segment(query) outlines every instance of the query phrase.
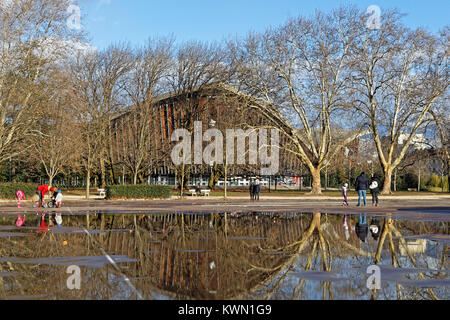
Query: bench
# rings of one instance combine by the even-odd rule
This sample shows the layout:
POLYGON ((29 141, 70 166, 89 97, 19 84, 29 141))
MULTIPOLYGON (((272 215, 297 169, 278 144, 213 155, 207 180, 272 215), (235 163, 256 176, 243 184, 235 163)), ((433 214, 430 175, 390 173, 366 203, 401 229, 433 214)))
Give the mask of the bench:
POLYGON ((97 189, 98 193, 99 191, 99 196, 102 197, 106 197, 106 193, 105 189, 97 189))
POLYGON ((210 196, 210 190, 208 189, 203 189, 202 191, 201 189, 202 196, 210 196))
POLYGON ((191 194, 191 196, 196 196, 197 194, 196 190, 194 189, 190 189, 189 191, 191 194))
POLYGON ((419 191, 415 188, 408 188, 408 192, 416 192, 419 191))

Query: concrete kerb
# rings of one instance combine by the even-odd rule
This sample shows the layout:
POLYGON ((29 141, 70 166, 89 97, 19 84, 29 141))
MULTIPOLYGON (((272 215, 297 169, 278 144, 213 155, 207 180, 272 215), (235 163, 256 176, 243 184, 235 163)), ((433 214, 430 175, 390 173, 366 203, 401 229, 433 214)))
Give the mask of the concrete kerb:
MULTIPOLYGON (((107 200, 103 197, 97 196, 92 196, 88 199, 83 196, 65 196, 63 201, 94 201, 99 200, 111 202, 120 201, 127 201, 131 202, 136 201, 166 201, 187 200, 185 201, 193 200, 197 201, 200 200, 207 202, 221 200, 225 199, 223 196, 211 196, 207 197, 185 196, 182 198, 179 196, 173 196, 169 199, 156 199, 152 200, 148 199, 129 199, 107 200)), ((294 200, 309 202, 334 201, 341 201, 343 197, 337 196, 298 196, 294 197, 278 196, 265 196, 260 199, 265 201, 276 200, 287 200, 296 201, 294 200)), ((436 200, 441 201, 446 200, 450 201, 450 195, 439 195, 421 196, 420 199, 416 196, 397 196, 379 196, 380 200, 422 200, 436 200)), ((243 196, 234 196, 230 197, 227 197, 226 200, 232 201, 233 200, 249 200, 249 197, 243 196)), ((16 203, 18 200, 0 200, 0 203, 16 203)), ((358 201, 358 196, 347 197, 350 201, 358 201)), ((25 200, 21 203, 27 204, 31 204, 31 200, 25 200)), ((372 196, 368 195, 367 199, 370 200, 372 196)))

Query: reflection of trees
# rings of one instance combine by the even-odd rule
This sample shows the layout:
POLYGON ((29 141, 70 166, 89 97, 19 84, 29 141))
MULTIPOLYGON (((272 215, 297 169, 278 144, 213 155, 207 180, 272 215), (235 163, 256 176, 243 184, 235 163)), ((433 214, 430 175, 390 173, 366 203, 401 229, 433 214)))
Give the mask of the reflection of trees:
MULTIPOLYGON (((102 268, 93 268, 81 267, 83 280, 81 290, 69 291, 66 286, 68 275, 66 271, 67 266, 54 266, 49 260, 49 264, 35 264, 0 262, 0 270, 14 273, 15 277, 6 277, 0 278, 0 297, 13 296, 42 296, 47 299, 108 299, 113 298, 112 293, 117 285, 110 281, 111 277, 118 276, 116 271, 109 266, 102 268)), ((17 257, 25 259, 67 257, 99 256, 98 243, 94 244, 92 239, 81 230, 76 234, 41 233, 31 226, 36 225, 36 217, 29 216, 28 221, 28 227, 21 230, 26 236, 22 238, 0 238, 0 257, 17 257), (64 240, 68 242, 67 246, 63 244, 64 240)), ((64 223, 76 227, 83 225, 82 217, 64 217, 64 223)), ((53 227, 50 219, 49 228, 53 227)))
MULTIPOLYGON (((398 249, 402 249, 407 255, 409 261, 413 266, 415 268, 419 269, 421 268, 416 261, 414 254, 410 249, 403 235, 395 225, 397 222, 390 218, 384 219, 384 223, 374 260, 374 264, 380 264, 384 244, 388 238, 389 253, 391 258, 391 265, 395 268, 402 268, 398 255, 398 249), (398 240, 398 245, 396 246, 394 241, 393 234, 398 240)), ((405 230, 420 234, 425 231, 431 231, 423 222, 417 223, 414 229, 410 226, 408 222, 404 223, 399 222, 399 225, 403 225, 405 230)), ((438 270, 442 270, 446 266, 447 252, 448 245, 444 245, 440 265, 438 270)), ((428 278, 435 279, 439 279, 441 276, 439 272, 435 275, 431 276, 427 276, 422 272, 418 272, 418 277, 422 280, 428 278)), ((402 300, 402 290, 406 293, 406 288, 400 284, 396 284, 397 292, 397 298, 402 300)), ((428 288, 424 290, 428 297, 434 300, 438 299, 433 289, 428 288)), ((372 291, 372 299, 376 299, 377 295, 377 291, 372 291)), ((414 289, 415 293, 425 298, 421 293, 419 289, 414 289)))
MULTIPOLYGON (((340 216, 319 214, 252 214, 201 215, 197 214, 110 215, 64 216, 64 225, 77 228, 78 233, 61 234, 53 232, 41 233, 33 229, 21 229, 29 236, 22 238, 0 238, 0 257, 19 257, 24 258, 101 256, 105 253, 129 257, 138 261, 118 264, 118 269, 111 265, 100 268, 82 267, 83 277, 82 291, 68 291, 65 285, 68 276, 65 272, 65 266, 51 266, 14 263, 10 264, 0 262, 0 272, 13 271, 21 276, 0 278, 0 296, 50 294, 51 298, 80 299, 111 299, 115 298, 136 299, 136 294, 124 280, 124 274, 129 278, 130 282, 145 299, 153 299, 157 293, 175 298, 202 299, 224 299, 256 297, 267 299, 279 297, 282 291, 286 298, 299 299, 310 293, 305 289, 308 283, 318 283, 301 277, 292 284, 292 272, 319 271, 329 275, 343 266, 341 262, 351 257, 361 264, 379 263, 383 262, 383 252, 388 253, 394 268, 404 267, 399 255, 400 245, 408 249, 402 234, 435 233, 436 227, 423 223, 397 222, 393 225, 391 219, 385 219, 378 242, 371 241, 371 246, 362 246, 356 236, 347 242, 343 233, 340 216), (89 231, 102 230, 105 232, 87 235, 83 230, 86 226, 89 231), (68 246, 62 245, 63 241, 68 241, 68 246)), ((322 299, 333 299, 346 295, 363 298, 368 296, 365 288, 344 288, 330 281, 320 281, 322 299)), ((411 297, 410 290, 397 285, 397 298, 411 297)), ((422 291, 427 295, 423 298, 437 298, 437 293, 428 289, 413 289, 418 296, 422 291)), ((407 258, 418 269, 419 263, 413 253, 409 252, 407 258)), ((447 265, 447 255, 444 250, 441 261, 441 269, 447 265)), ((37 226, 31 217, 28 225, 37 226)), ((431 276, 419 274, 422 280, 431 276)))

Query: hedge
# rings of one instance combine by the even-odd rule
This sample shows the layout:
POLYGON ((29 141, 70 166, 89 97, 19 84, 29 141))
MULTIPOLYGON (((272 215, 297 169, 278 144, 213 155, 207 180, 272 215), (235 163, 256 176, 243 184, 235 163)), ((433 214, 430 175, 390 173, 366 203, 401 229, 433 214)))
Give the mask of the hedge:
POLYGON ((122 185, 118 186, 106 186, 106 199, 153 199, 158 198, 167 199, 171 197, 172 192, 172 188, 168 186, 156 185, 122 185))
POLYGON ((32 198, 33 196, 36 192, 38 185, 39 184, 27 183, 0 183, 0 199, 11 200, 16 199, 16 193, 18 190, 22 190, 25 194, 27 200, 32 198))

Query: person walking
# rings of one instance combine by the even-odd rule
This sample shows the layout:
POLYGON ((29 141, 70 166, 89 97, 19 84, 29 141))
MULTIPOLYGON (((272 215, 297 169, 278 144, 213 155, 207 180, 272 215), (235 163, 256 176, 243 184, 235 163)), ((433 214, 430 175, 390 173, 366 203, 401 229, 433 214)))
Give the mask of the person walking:
POLYGON ((255 186, 253 181, 251 181, 249 189, 250 195, 251 200, 254 200, 255 198, 255 186))
POLYGON ((355 188, 358 193, 359 197, 358 202, 358 207, 361 206, 361 201, 363 197, 364 200, 364 206, 368 205, 367 204, 367 190, 369 187, 369 182, 367 178, 366 177, 364 172, 362 172, 357 178, 355 182, 355 188))
POLYGON ((260 181, 259 179, 256 179, 255 184, 255 200, 260 200, 260 192, 261 188, 260 181))
POLYGON ((372 196, 372 206, 374 206, 378 207, 379 203, 379 199, 378 197, 380 190, 380 183, 379 179, 375 176, 373 177, 372 177, 369 188, 372 196))

